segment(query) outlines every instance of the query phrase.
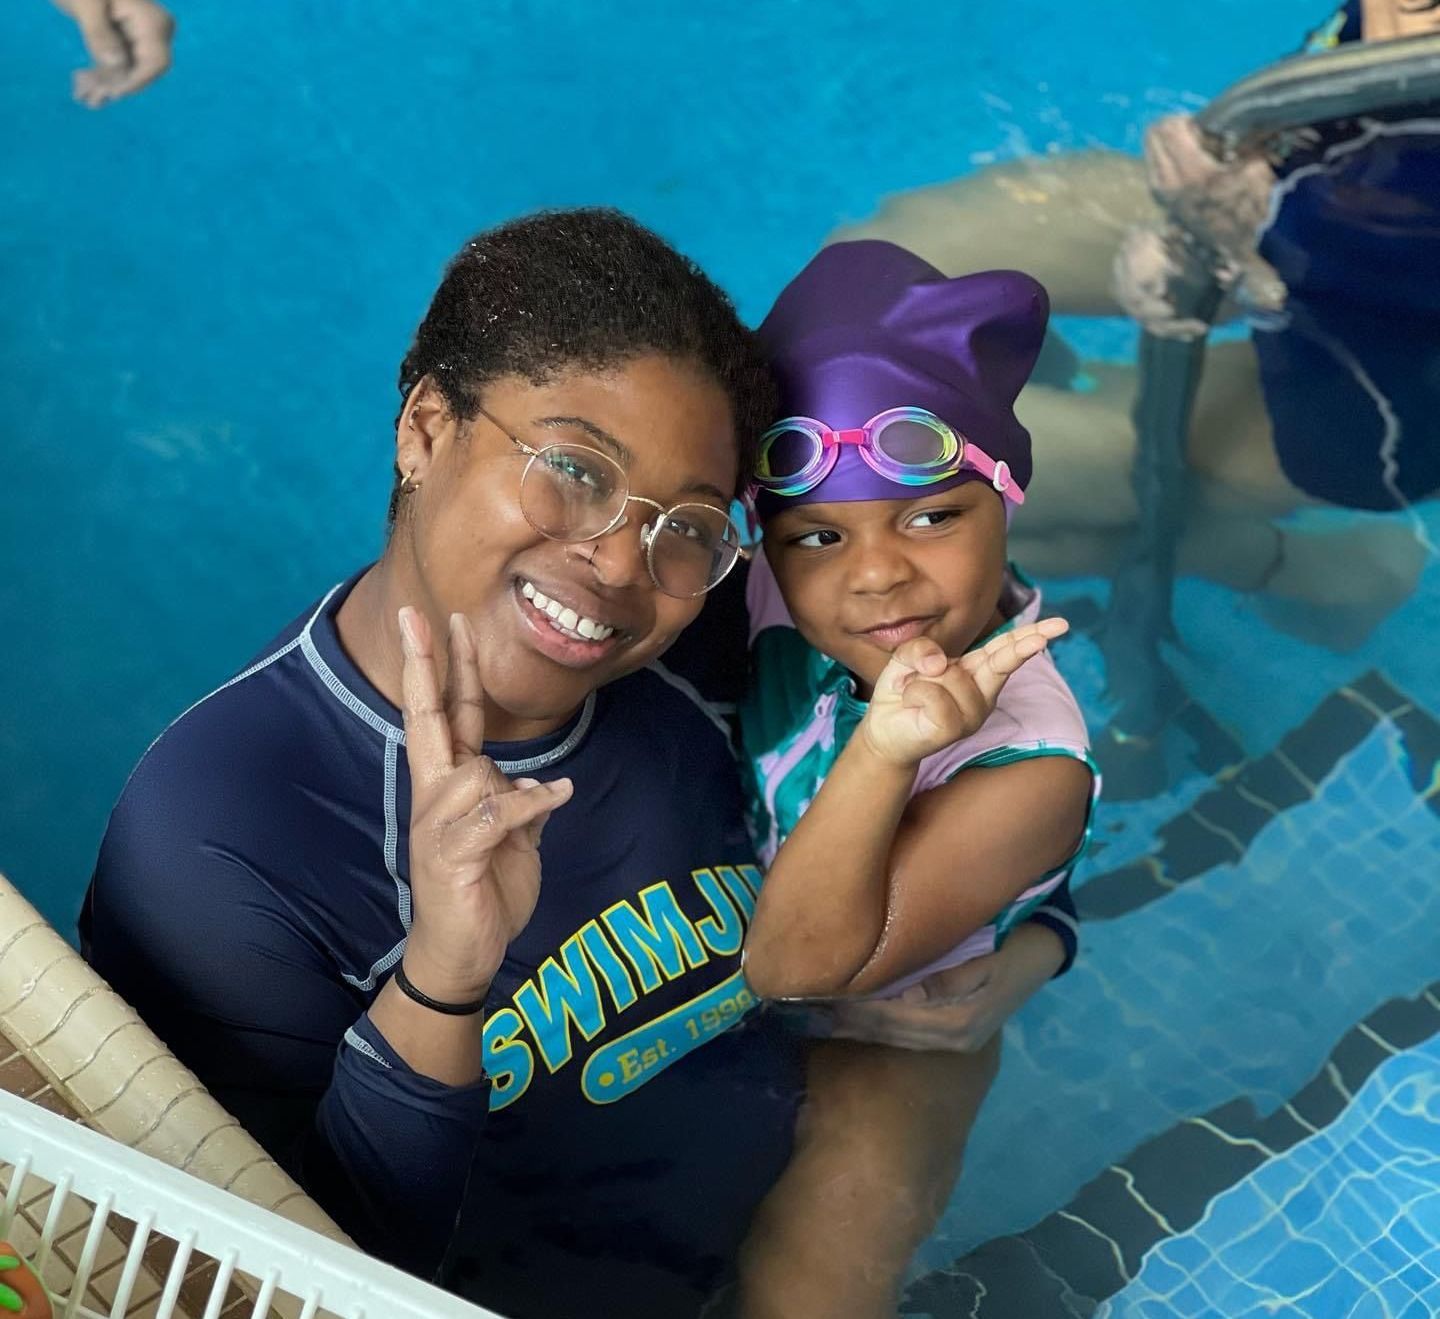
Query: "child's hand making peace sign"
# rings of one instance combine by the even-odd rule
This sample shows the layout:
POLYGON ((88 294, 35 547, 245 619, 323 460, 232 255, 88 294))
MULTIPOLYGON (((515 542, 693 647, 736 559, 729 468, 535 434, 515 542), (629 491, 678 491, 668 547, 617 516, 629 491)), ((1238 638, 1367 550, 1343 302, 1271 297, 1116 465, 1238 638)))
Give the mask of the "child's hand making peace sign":
POLYGON ((992 711, 1008 678, 1069 628, 1065 619, 1051 618, 1014 628, 956 659, 950 659, 935 641, 920 636, 898 647, 875 683, 869 707, 859 729, 872 751, 882 759, 901 766, 917 765, 923 758, 976 733, 992 711))

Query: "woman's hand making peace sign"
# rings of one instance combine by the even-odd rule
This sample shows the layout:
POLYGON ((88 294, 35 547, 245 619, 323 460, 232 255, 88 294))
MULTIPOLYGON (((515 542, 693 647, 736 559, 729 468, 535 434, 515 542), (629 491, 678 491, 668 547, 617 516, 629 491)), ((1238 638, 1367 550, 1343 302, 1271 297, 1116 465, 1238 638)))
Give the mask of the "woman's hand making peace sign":
POLYGON ((442 697, 428 622, 418 610, 407 607, 398 616, 403 650, 403 713, 412 790, 409 844, 413 917, 404 960, 406 975, 424 994, 447 1003, 483 999, 511 941, 528 923, 537 902, 541 878, 538 842, 549 813, 569 799, 573 788, 568 778, 542 784, 530 779, 508 780, 483 752, 484 708, 476 642, 468 621, 458 613, 450 618, 447 691, 442 697))

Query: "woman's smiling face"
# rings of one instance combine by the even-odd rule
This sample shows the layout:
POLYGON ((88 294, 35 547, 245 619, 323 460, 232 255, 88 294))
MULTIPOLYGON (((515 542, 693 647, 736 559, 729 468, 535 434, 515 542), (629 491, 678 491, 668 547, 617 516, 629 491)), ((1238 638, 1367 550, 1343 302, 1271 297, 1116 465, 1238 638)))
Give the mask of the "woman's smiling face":
POLYGON ((592 690, 655 660, 698 613, 704 598, 679 599, 659 591, 650 575, 640 534, 655 510, 632 502, 621 525, 604 537, 572 544, 549 539, 532 526, 521 509, 520 486, 528 459, 509 435, 535 450, 557 442, 586 446, 620 463, 633 493, 664 506, 694 501, 726 509, 737 482, 738 451, 728 397, 706 373, 688 362, 650 354, 598 371, 569 370, 538 384, 513 376, 494 381, 483 392, 484 415, 458 423, 429 383, 419 386, 401 421, 398 455, 401 471, 421 473, 395 537, 404 537, 431 618, 466 614, 477 638, 483 687, 491 703, 517 721, 551 720, 568 716, 592 690), (549 610, 536 606, 536 594, 551 603, 549 610))

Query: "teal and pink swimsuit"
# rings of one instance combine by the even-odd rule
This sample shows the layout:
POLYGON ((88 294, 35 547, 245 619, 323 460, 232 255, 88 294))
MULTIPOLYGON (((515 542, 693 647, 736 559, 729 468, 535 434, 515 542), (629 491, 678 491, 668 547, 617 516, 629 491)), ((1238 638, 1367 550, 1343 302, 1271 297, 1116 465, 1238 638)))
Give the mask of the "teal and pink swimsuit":
MULTIPOLYGON (((752 659, 752 688, 740 710, 749 824, 762 862, 767 868, 811 801, 862 719, 867 705, 855 695, 855 682, 845 667, 809 645, 796 629, 762 552, 751 567, 747 589, 752 659)), ((977 733, 923 760, 918 770, 912 795, 943 785, 961 771, 1057 754, 1083 761, 1093 772, 1091 815, 1100 785, 1081 711, 1048 652, 1029 660, 1007 683, 993 713, 977 733)), ((930 974, 993 952, 1012 928, 1028 916, 1067 879, 1089 839, 1088 817, 1084 838, 1064 864, 1037 880, 981 928, 940 958, 885 988, 882 996, 894 996, 930 974)), ((1039 618, 1041 593, 1012 568, 1007 575, 1000 606, 1007 628, 1039 618)), ((963 857, 957 867, 956 884, 964 884, 963 857)))

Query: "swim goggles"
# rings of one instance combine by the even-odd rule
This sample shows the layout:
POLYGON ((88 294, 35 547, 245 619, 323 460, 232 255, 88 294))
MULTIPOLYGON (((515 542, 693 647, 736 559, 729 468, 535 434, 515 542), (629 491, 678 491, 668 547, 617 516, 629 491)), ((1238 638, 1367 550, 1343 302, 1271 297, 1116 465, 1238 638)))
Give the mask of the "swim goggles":
POLYGON ((800 495, 817 487, 834 469, 843 445, 855 445, 865 463, 880 476, 902 486, 920 487, 943 481, 969 467, 987 479, 995 490, 1018 506, 1024 502, 1024 491, 1014 482, 1007 463, 996 461, 930 411, 910 406, 885 410, 859 428, 835 430, 814 419, 800 416, 782 419, 762 435, 754 479, 757 488, 784 497, 800 495))

